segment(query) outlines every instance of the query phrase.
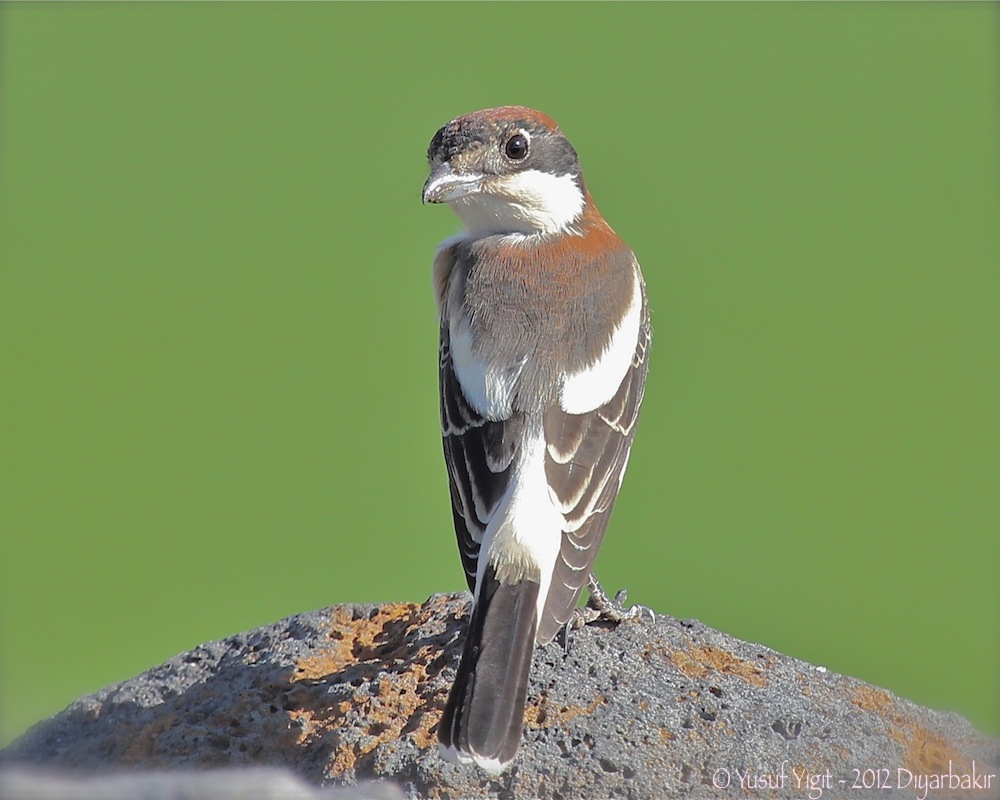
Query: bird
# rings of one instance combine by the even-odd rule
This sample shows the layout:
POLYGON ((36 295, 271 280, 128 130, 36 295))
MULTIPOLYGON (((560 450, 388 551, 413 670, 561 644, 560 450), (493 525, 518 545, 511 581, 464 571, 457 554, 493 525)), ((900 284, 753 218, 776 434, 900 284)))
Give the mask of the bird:
POLYGON ((552 117, 521 105, 479 110, 451 120, 435 133, 428 148, 429 175, 422 189, 423 204, 447 203, 464 225, 463 232, 439 244, 433 263, 433 285, 439 317, 439 393, 442 436, 458 548, 473 601, 459 666, 438 727, 439 744, 445 757, 497 775, 513 762, 521 740, 529 674, 535 646, 548 643, 573 619, 582 590, 588 586, 596 612, 619 620, 630 614, 622 605, 624 591, 611 601, 591 573, 629 458, 645 386, 651 331, 645 283, 636 257, 600 214, 586 186, 577 152, 552 117))

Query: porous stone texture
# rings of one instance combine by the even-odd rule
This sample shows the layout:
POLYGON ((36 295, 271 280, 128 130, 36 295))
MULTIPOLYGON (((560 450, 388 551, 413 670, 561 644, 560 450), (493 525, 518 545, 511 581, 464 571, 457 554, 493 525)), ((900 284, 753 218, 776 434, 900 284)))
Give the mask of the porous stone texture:
POLYGON ((342 605, 296 616, 186 652, 137 677, 82 698, 57 715, 35 726, 2 753, 5 765, 37 765, 75 770, 184 769, 247 765, 284 767, 315 787, 335 787, 369 781, 390 782, 412 798, 521 798, 798 797, 849 798, 1000 797, 1000 742, 982 735, 957 715, 925 709, 884 690, 715 631, 699 623, 660 616, 655 620, 589 625, 536 650, 520 751, 512 766, 496 777, 442 760, 436 746, 436 729, 459 656, 469 595, 436 595, 423 604, 342 605))

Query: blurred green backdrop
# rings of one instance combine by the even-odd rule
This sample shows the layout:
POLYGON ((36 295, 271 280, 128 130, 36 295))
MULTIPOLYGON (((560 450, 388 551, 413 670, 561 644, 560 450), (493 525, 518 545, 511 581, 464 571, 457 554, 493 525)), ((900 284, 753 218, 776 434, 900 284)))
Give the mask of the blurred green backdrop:
POLYGON ((995 4, 528 5, 386 4, 4 4, 0 10, 0 343, 2 482, 2 740, 82 694, 127 677, 201 642, 329 603, 422 598, 462 586, 436 426, 436 322, 428 274, 435 244, 458 229, 447 209, 420 207, 425 147, 437 127, 462 112, 507 102, 537 106, 558 119, 580 151, 591 189, 606 216, 641 258, 652 299, 655 339, 644 420, 597 574, 612 589, 627 585, 632 599, 873 682, 921 703, 959 711, 986 732, 1000 733, 1000 326, 1000 8, 995 4))

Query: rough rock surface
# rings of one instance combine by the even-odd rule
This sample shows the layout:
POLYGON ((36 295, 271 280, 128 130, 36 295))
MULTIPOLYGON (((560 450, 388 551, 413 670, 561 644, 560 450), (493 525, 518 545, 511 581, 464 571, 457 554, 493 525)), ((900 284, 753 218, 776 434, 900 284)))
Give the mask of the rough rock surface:
POLYGON ((699 623, 668 618, 585 627, 536 650, 521 748, 513 766, 496 778, 440 759, 435 732, 459 655, 468 595, 437 595, 423 604, 343 605, 300 615, 187 652, 137 677, 82 698, 57 715, 35 726, 2 753, 5 765, 42 765, 64 769, 174 769, 241 766, 283 766, 313 785, 330 787, 372 780, 393 782, 409 796, 441 798, 500 798, 805 797, 822 798, 1000 797, 1000 742, 981 735, 957 715, 924 709, 881 689, 725 635, 699 623))

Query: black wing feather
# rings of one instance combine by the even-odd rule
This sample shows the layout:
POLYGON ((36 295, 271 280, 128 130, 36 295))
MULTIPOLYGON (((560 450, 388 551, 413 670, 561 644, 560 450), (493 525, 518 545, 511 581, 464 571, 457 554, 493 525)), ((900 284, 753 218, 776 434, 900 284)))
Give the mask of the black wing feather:
POLYGON ((459 549, 470 590, 474 590, 480 546, 488 521, 507 488, 511 473, 511 466, 518 452, 523 424, 523 415, 518 414, 501 421, 487 420, 470 406, 463 393, 452 364, 447 324, 441 326, 439 367, 441 420, 444 454, 448 471, 453 512, 459 549))
POLYGON ((566 521, 566 527, 536 639, 541 643, 550 641, 571 616, 584 586, 586 586, 616 498, 633 439, 647 373, 647 354, 650 338, 648 311, 644 305, 638 342, 631 366, 614 397, 595 411, 573 416, 555 406, 545 413, 544 428, 547 445, 546 474, 550 487, 561 504, 566 521))

